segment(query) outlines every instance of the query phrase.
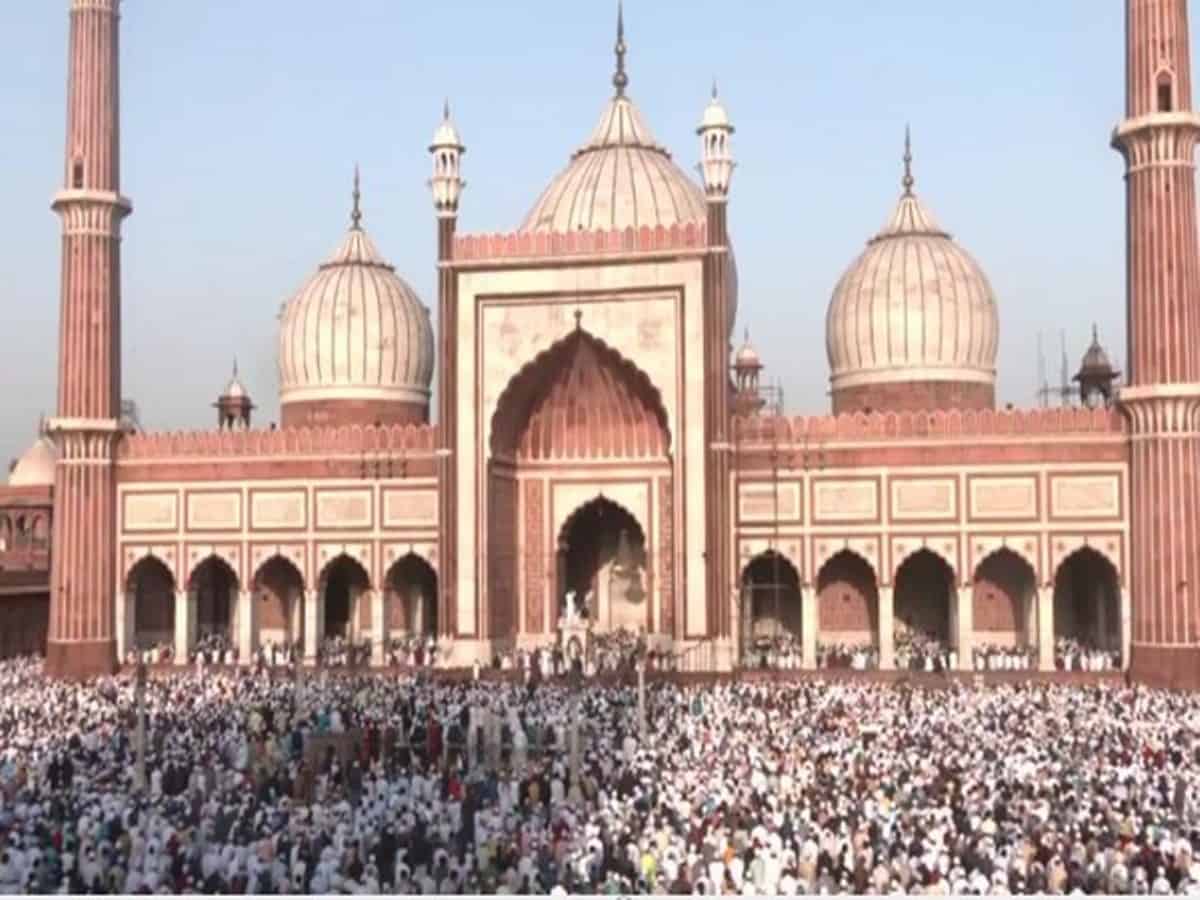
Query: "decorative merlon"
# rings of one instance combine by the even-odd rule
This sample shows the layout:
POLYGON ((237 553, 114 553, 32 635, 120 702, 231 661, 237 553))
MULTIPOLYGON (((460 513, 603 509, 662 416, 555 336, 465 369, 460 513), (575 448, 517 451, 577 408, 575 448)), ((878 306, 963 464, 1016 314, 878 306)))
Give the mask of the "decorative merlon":
POLYGON ((703 224, 663 226, 560 233, 526 232, 467 235, 456 237, 454 247, 454 261, 458 262, 631 253, 648 253, 683 250, 705 250, 707 245, 706 228, 703 224))
POLYGON ((349 426, 322 428, 259 429, 235 431, 225 430, 140 433, 127 436, 120 446, 118 459, 173 459, 181 457, 305 457, 319 455, 346 455, 405 452, 432 454, 435 450, 436 427, 427 425, 395 425, 391 426, 349 426))
POLYGON ((958 440, 963 438, 1010 437, 1029 438, 1077 434, 1120 435, 1126 431, 1125 421, 1117 410, 1109 408, 1090 409, 1071 407, 1050 409, 961 411, 845 413, 837 416, 753 417, 737 419, 734 424, 738 444, 802 444, 819 441, 892 441, 905 438, 958 440))

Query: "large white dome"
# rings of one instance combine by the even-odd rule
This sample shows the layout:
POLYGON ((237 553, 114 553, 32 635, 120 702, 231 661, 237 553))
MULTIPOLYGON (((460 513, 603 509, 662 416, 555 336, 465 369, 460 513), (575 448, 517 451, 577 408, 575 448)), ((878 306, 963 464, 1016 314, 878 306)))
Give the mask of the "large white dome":
POLYGON ((279 341, 279 362, 284 425, 363 424, 423 421, 427 416, 434 362, 434 339, 429 312, 412 288, 385 262, 361 225, 356 198, 353 226, 340 247, 282 310, 279 341))
POLYGON ((558 233, 692 224, 703 225, 706 221, 706 203, 702 188, 674 163, 669 152, 656 142, 639 110, 627 96, 620 95, 611 98, 591 136, 572 156, 568 165, 548 186, 521 225, 521 231, 558 233))
POLYGON ((41 437, 19 458, 8 476, 8 486, 13 487, 38 487, 53 486, 55 479, 55 472, 58 455, 57 450, 52 440, 47 437, 41 437))
POLYGON ((991 405, 994 389, 999 327, 997 311, 990 283, 978 263, 943 231, 912 190, 912 175, 906 172, 904 192, 893 216, 839 280, 828 309, 826 339, 836 410, 839 393, 875 398, 874 405, 908 405, 905 385, 913 405, 991 405), (941 385, 924 394, 913 385, 941 385))

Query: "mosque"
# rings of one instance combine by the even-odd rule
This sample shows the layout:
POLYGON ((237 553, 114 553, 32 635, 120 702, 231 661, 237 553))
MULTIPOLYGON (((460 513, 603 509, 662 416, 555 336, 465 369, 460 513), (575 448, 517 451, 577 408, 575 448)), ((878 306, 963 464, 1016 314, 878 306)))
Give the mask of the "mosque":
POLYGON ((825 324, 832 409, 821 415, 787 417, 760 381, 763 363, 749 342, 733 349, 739 279, 725 211, 734 197, 734 124, 716 91, 699 112, 696 147, 677 156, 658 142, 630 92, 624 22, 619 22, 611 89, 596 124, 510 234, 460 232, 465 144, 447 108, 430 145, 437 273, 437 319, 367 234, 356 179, 348 231, 284 308, 279 321, 280 425, 264 428, 252 421, 255 405, 236 372, 218 398, 212 430, 162 434, 130 428, 120 419, 120 225, 133 206, 120 192, 118 0, 70 0, 70 84, 64 182, 53 203, 64 228, 57 412, 0 489, 0 632, 7 652, 45 647, 49 670, 67 677, 112 670, 132 647, 167 643, 181 659, 203 634, 227 634, 245 661, 265 642, 299 643, 308 659, 331 634, 371 643, 374 665, 393 638, 434 635, 448 667, 554 641, 566 597, 578 599, 593 630, 640 629, 653 645, 723 672, 743 664, 754 641, 787 637, 811 669, 821 644, 874 645, 886 671, 904 634, 927 633, 957 648, 960 666, 980 644, 1027 648, 1045 671, 1060 637, 1119 652, 1134 676, 1159 685, 1200 682, 1196 477, 1200 358, 1193 150, 1200 120, 1192 111, 1186 0, 1128 0, 1127 111, 1112 140, 1128 161, 1129 368, 1124 385, 1097 341, 1079 367, 1079 403, 1064 408, 995 408, 999 307, 982 265, 937 221, 917 187, 907 146, 890 214, 835 284, 825 324))

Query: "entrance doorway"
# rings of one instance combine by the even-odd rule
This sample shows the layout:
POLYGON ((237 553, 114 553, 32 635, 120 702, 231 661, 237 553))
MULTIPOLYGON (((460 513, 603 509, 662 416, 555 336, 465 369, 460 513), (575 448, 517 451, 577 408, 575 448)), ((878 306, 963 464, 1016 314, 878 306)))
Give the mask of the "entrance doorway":
POLYGON ((623 628, 634 630, 647 627, 647 552, 644 532, 638 522, 628 511, 604 497, 599 497, 578 509, 564 524, 559 541, 558 563, 559 603, 573 592, 577 607, 601 632, 623 628))
POLYGON ((324 580, 324 608, 323 635, 326 639, 336 637, 351 639, 355 636, 359 597, 369 589, 369 577, 361 565, 356 561, 346 556, 340 556, 326 568, 324 580))

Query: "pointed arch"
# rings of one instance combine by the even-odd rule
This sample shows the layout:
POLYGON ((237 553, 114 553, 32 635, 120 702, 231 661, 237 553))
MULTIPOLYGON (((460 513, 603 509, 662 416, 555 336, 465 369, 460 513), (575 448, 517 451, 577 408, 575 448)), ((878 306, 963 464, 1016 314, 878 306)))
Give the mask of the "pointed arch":
POLYGON ((164 570, 174 591, 177 580, 174 568, 164 556, 153 550, 146 550, 135 558, 129 560, 126 568, 124 581, 127 591, 134 591, 136 583, 136 577, 147 566, 152 566, 156 564, 164 570))
POLYGON ((432 565, 425 558, 414 552, 410 552, 395 560, 389 568, 385 577, 384 588, 388 595, 389 620, 385 627, 390 631, 401 631, 407 635, 424 634, 437 634, 438 629, 437 610, 438 576, 432 565))
POLYGON ((160 645, 173 645, 175 624, 176 582, 174 574, 164 561, 155 555, 147 552, 129 570, 126 581, 126 590, 131 601, 133 645, 139 647, 148 647, 160 645))
POLYGON ((671 443, 668 420, 661 394, 641 368, 583 328, 579 327, 528 362, 510 381, 499 398, 491 421, 489 446, 494 459, 528 459, 653 458, 668 455, 671 443))
POLYGON ((878 634, 879 605, 878 600, 878 581, 875 570, 864 556, 850 548, 843 548, 824 561, 817 573, 816 583, 817 601, 817 624, 819 640, 823 643, 855 646, 876 643, 878 634))
POLYGON ((251 587, 257 607, 260 633, 271 633, 289 642, 303 641, 304 631, 304 600, 306 585, 303 574, 295 562, 280 553, 276 553, 263 560, 255 571, 251 581, 251 587))
POLYGON ((956 582, 954 568, 941 554, 927 547, 921 547, 908 554, 896 569, 894 580, 894 619, 897 636, 914 635, 949 645, 953 639, 951 624, 956 602, 956 582))
POLYGON ((785 555, 773 549, 766 549, 749 560, 740 573, 743 632, 743 643, 752 660, 754 643, 766 639, 790 638, 798 645, 802 637, 803 614, 802 610, 803 596, 799 570, 785 555))
POLYGON ((987 644, 1024 647, 1035 646, 1037 642, 1036 616, 1037 578, 1035 567, 1022 552, 1012 547, 1002 546, 994 549, 979 561, 973 574, 972 627, 978 639, 987 644))
POLYGON ((234 639, 233 629, 236 612, 237 595, 240 588, 240 581, 236 572, 226 559, 214 552, 205 557, 193 568, 188 581, 189 601, 196 605, 195 618, 197 632, 200 637, 215 635, 234 639))
POLYGON ((585 607, 596 628, 603 630, 649 626, 648 591, 648 547, 646 529, 625 506, 601 494, 580 505, 568 516, 558 534, 556 569, 558 574, 557 598, 574 591, 578 605, 585 607))
POLYGON ((1056 568, 1053 586, 1054 620, 1054 637, 1077 642, 1087 648, 1116 652, 1122 649, 1123 627, 1119 573, 1109 558, 1096 547, 1081 546, 1066 556, 1056 568))
POLYGON ((354 638, 360 629, 365 608, 360 602, 362 597, 370 592, 372 584, 368 570, 359 560, 347 553, 343 552, 332 557, 321 570, 318 581, 323 595, 323 619, 319 632, 327 637, 354 638))

